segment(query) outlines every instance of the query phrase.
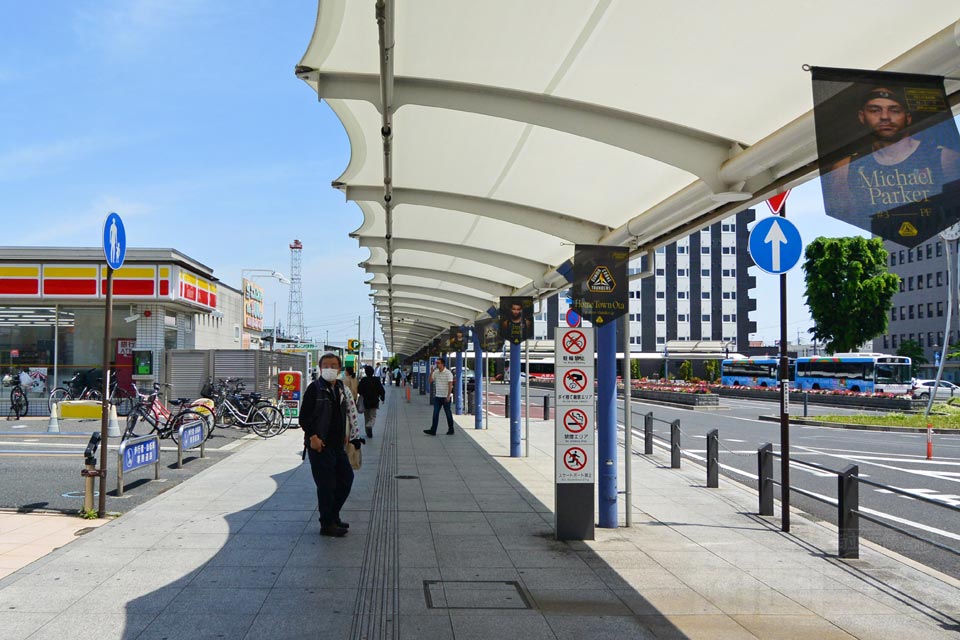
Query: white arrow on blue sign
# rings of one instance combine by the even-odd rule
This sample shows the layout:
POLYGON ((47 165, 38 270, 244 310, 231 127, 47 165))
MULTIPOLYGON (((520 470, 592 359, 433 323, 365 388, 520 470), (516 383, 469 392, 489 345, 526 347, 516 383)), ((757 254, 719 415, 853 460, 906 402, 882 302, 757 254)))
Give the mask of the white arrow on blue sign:
POLYGON ((755 226, 750 235, 748 244, 749 252, 755 263, 762 271, 773 274, 782 274, 793 268, 799 261, 803 248, 803 243, 799 232, 795 225, 785 218, 777 216, 772 216, 762 220, 755 226))
POLYGON ((103 227, 103 249, 107 264, 111 269, 116 270, 120 268, 124 262, 126 249, 126 239, 124 226, 122 220, 118 214, 112 212, 106 217, 103 227))

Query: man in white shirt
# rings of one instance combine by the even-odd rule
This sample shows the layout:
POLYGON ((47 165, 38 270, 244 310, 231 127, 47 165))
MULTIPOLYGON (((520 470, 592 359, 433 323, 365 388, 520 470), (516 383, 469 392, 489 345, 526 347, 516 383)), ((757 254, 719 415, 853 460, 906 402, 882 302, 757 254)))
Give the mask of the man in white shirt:
POLYGON ((431 376, 431 381, 434 385, 434 393, 433 400, 434 408, 431 428, 424 430, 425 434, 435 436, 437 432, 440 408, 444 408, 448 427, 447 435, 454 435, 454 424, 450 406, 454 380, 453 372, 446 368, 443 358, 437 358, 436 367, 431 376))

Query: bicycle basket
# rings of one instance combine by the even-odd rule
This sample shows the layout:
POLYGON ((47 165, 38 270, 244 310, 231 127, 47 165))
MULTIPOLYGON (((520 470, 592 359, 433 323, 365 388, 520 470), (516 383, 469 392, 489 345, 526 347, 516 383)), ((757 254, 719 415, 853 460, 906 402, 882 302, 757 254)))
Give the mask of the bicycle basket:
POLYGON ((2 376, 2 386, 7 387, 13 386, 14 382, 14 377, 9 373, 2 376))

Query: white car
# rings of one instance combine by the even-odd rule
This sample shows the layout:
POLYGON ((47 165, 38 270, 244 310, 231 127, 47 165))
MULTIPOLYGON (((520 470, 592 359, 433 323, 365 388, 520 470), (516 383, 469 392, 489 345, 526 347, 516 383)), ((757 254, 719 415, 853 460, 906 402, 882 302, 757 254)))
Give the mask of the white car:
MULTIPOLYGON (((948 381, 941 380, 937 389, 935 396, 935 400, 947 400, 953 397, 960 397, 960 387, 948 381)), ((929 399, 931 390, 936 386, 936 380, 916 380, 911 391, 912 397, 922 399, 929 399)))

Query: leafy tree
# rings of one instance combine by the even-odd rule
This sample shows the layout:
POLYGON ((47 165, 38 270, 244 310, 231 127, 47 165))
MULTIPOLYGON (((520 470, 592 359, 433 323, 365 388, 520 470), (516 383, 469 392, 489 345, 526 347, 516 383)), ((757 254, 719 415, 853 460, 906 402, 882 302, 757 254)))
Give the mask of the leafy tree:
POLYGON ((923 348, 917 341, 908 339, 901 343, 897 350, 896 355, 910 357, 912 362, 911 373, 913 377, 917 377, 920 365, 925 364, 929 362, 925 356, 923 348))
POLYGON ((640 361, 636 359, 630 359, 631 375, 631 380, 637 380, 641 378, 641 370, 640 361))
POLYGON ((398 355, 395 354, 389 357, 386 364, 390 371, 392 371, 399 365, 400 361, 398 355))
POLYGON ((693 372, 692 362, 689 360, 685 360, 681 362, 678 372, 678 377, 685 381, 689 381, 692 377, 692 370, 693 372))
POLYGON ((715 382, 719 378, 720 368, 720 361, 716 360, 707 360, 704 364, 706 375, 709 382, 715 382))
POLYGON ((867 341, 886 331, 888 314, 894 293, 899 289, 899 276, 889 273, 886 268, 888 254, 879 238, 868 239, 858 236, 843 238, 819 237, 807 245, 803 267, 806 277, 806 300, 815 324, 812 333, 814 338, 823 342, 829 353, 852 351, 867 341))

